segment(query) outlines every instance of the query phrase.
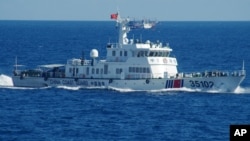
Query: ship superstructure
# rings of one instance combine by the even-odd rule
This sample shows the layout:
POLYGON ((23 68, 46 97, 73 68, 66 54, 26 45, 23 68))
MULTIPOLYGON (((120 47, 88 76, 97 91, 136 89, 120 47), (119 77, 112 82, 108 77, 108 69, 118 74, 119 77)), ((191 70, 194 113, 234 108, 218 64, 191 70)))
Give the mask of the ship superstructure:
POLYGON ((98 51, 95 49, 91 50, 90 54, 91 60, 75 59, 71 59, 67 61, 66 70, 66 77, 92 78, 97 78, 106 79, 110 78, 117 79, 141 79, 164 78, 168 78, 176 76, 177 72, 177 62, 176 58, 169 56, 172 50, 169 46, 165 46, 161 43, 153 43, 148 40, 146 43, 141 43, 137 40, 127 38, 127 34, 131 29, 125 25, 128 23, 128 19, 122 19, 118 17, 116 21, 120 24, 119 29, 119 42, 113 44, 109 43, 106 47, 107 53, 106 60, 97 60, 98 56, 98 51))

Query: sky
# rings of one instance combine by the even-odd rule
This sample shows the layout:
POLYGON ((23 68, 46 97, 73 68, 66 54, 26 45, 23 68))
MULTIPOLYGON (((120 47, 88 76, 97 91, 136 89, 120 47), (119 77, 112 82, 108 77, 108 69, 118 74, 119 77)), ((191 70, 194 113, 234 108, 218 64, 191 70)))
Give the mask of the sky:
POLYGON ((150 19, 156 19, 160 21, 250 21, 250 0, 0 0, 0 20, 71 20, 88 21, 86 20, 97 21, 110 20, 110 14, 116 13, 118 9, 122 17, 127 17, 139 19, 149 18, 150 19))

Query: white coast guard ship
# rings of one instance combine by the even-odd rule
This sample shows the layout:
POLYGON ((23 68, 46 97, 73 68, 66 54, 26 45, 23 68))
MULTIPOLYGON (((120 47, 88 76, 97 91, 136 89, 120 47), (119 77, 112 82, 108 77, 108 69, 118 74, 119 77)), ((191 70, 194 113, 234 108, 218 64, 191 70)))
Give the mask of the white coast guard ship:
POLYGON ((50 86, 54 87, 61 86, 65 86, 87 88, 113 88, 137 90, 151 90, 180 89, 185 88, 203 91, 226 91, 233 92, 238 87, 245 77, 244 63, 242 70, 230 72, 214 71, 208 71, 192 73, 177 72, 177 58, 169 56, 172 50, 169 46, 165 46, 161 43, 154 43, 147 41, 144 43, 131 39, 127 39, 127 34, 131 29, 126 25, 130 20, 121 18, 118 13, 110 16, 117 21, 119 28, 119 39, 118 43, 111 44, 109 43, 106 47, 107 53, 106 60, 98 60, 98 51, 95 49, 91 50, 90 54, 91 60, 85 60, 84 57, 80 59, 77 58, 69 59, 66 64, 62 64, 44 65, 40 66, 36 69, 22 71, 17 69, 17 64, 12 78, 14 86, 19 87, 46 87, 50 86))

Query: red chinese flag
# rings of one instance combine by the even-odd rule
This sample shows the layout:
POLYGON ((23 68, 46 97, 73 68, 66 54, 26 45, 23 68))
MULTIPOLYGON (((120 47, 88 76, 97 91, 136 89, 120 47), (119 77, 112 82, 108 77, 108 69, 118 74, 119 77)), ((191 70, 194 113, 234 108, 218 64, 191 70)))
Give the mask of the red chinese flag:
POLYGON ((111 14, 111 19, 117 19, 118 15, 118 13, 114 14, 111 14))

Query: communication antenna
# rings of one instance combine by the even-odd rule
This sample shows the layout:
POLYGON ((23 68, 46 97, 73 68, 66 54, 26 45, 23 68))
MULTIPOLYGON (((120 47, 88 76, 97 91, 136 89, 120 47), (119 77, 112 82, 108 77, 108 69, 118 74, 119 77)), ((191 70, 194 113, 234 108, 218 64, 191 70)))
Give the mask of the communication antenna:
POLYGON ((82 52, 81 65, 84 65, 85 55, 84 56, 84 51, 82 51, 82 52))
POLYGON ((245 70, 245 66, 244 61, 243 59, 242 70, 245 70))
POLYGON ((17 55, 15 58, 15 72, 17 69, 17 55))

